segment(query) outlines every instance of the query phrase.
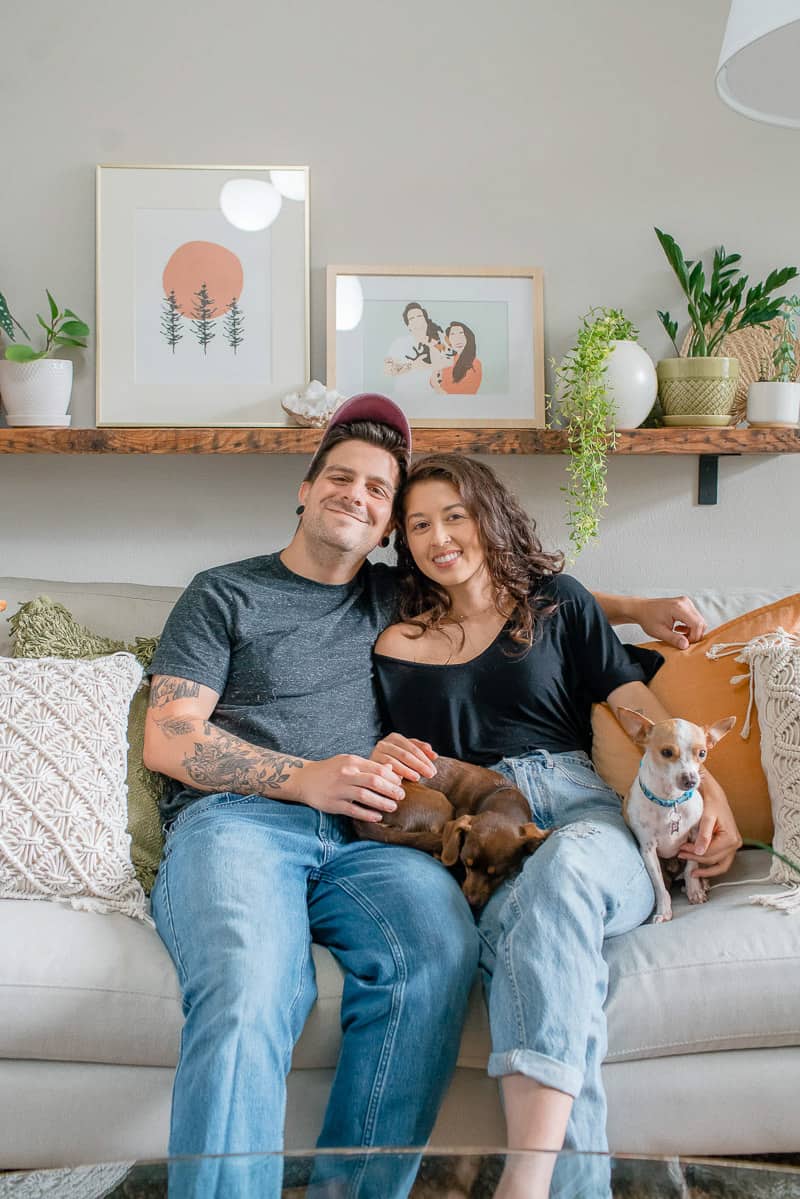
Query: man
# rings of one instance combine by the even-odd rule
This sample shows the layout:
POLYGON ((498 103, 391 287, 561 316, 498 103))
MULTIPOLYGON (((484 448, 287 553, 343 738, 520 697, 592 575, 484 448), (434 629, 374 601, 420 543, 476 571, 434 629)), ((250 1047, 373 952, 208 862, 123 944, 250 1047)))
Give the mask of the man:
MULTIPOLYGON (((202 572, 190 584, 168 620, 155 660, 145 742, 145 763, 174 780, 162 809, 168 836, 152 900, 153 917, 177 968, 186 1018, 173 1096, 170 1154, 237 1154, 281 1148, 290 1054, 316 997, 311 942, 327 945, 343 968, 342 1045, 319 1146, 407 1146, 425 1143, 455 1065, 465 1007, 477 960, 477 935, 468 906, 454 880, 427 854, 354 839, 347 817, 377 820, 402 797, 400 773, 433 774, 424 745, 405 741, 398 772, 369 758, 381 734, 371 681, 371 647, 381 629, 395 618, 392 568, 365 563, 391 527, 394 495, 405 475, 412 437, 404 413, 383 396, 355 396, 337 411, 301 486, 298 530, 284 551, 202 572)), ((325 1193, 375 1199, 405 1194, 414 1176, 416 1159, 356 1158, 318 1163, 316 1181, 325 1193)), ((280 1193, 280 1165, 270 1159, 251 1164, 215 1159, 194 1176, 177 1168, 171 1176, 171 1194, 260 1196, 280 1193)), ((628 602, 603 597, 610 618, 642 619, 653 634, 683 617, 696 637, 703 624, 681 601, 628 602)))
POLYGON ((384 360, 384 372, 394 381, 391 385, 393 393, 406 400, 430 398, 431 376, 434 371, 448 366, 456 356, 446 345, 441 327, 431 319, 426 309, 416 301, 407 303, 403 311, 403 320, 408 332, 393 341, 384 360))

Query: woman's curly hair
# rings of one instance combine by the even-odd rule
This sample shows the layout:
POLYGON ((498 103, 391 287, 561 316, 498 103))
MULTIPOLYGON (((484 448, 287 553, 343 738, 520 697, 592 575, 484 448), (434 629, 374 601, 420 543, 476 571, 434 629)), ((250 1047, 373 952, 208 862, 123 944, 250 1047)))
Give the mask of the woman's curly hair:
POLYGON ((413 465, 396 501, 396 547, 401 577, 400 620, 421 629, 436 628, 454 620, 450 615, 452 604, 446 589, 426 577, 416 566, 405 536, 405 500, 414 484, 430 480, 444 481, 455 488, 467 510, 477 523, 480 540, 485 552, 487 569, 494 586, 498 612, 510 621, 509 636, 522 647, 530 647, 535 640, 537 623, 552 613, 554 606, 547 597, 539 594, 542 581, 561 572, 564 565, 564 554, 545 552, 537 535, 535 521, 527 515, 514 495, 490 469, 479 462, 459 455, 442 453, 427 456, 413 465))

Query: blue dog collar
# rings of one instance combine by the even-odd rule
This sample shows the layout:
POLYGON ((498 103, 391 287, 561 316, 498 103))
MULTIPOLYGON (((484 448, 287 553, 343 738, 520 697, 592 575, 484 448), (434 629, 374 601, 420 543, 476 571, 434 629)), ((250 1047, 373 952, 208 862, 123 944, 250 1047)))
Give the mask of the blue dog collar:
MULTIPOLYGON (((673 808, 686 802, 692 798, 695 793, 693 789, 685 792, 680 796, 674 800, 665 800, 658 797, 647 788, 639 774, 638 782, 641 789, 646 798, 659 806, 667 808, 673 808)), ((640 766, 644 763, 642 759, 640 766)))

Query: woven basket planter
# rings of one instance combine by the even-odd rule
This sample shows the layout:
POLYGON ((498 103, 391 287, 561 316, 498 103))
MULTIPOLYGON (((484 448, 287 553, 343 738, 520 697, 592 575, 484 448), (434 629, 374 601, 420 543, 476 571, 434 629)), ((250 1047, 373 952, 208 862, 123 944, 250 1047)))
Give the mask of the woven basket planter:
POLYGON ((691 358, 672 358, 661 360, 657 365, 658 387, 666 424, 705 425, 731 424, 736 406, 739 366, 737 358, 696 357, 691 358))

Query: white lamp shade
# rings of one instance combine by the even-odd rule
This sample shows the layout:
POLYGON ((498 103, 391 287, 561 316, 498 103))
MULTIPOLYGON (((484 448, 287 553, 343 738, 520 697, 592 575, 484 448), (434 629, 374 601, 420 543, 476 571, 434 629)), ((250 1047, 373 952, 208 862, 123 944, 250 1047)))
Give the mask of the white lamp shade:
POLYGON ((360 280, 357 276, 349 276, 341 275, 336 277, 336 302, 335 307, 337 331, 344 332, 355 330, 363 317, 364 300, 363 291, 360 280))
POLYGON ((800 125, 800 0, 732 0, 731 6, 716 75, 717 92, 724 102, 741 114, 754 120, 795 128, 800 125))
POLYGON ((281 195, 273 185, 265 181, 245 178, 238 178, 227 181, 223 186, 220 193, 220 207, 227 220, 237 228, 246 231, 260 231, 272 224, 280 212, 282 201, 281 195))

